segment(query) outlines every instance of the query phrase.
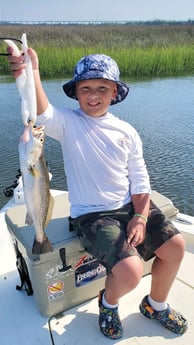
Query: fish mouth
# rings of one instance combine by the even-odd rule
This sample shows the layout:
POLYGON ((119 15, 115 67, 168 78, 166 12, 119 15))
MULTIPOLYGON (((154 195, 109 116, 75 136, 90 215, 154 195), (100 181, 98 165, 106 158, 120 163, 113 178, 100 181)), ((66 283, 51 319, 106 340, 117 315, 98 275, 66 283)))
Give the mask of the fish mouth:
POLYGON ((29 142, 32 137, 39 139, 42 142, 44 142, 45 131, 45 127, 43 126, 38 127, 34 126, 30 123, 28 124, 30 125, 26 125, 22 134, 20 138, 20 142, 23 142, 24 144, 29 142))
POLYGON ((36 140, 37 140, 41 143, 43 144, 45 139, 45 127, 43 126, 39 126, 41 127, 33 127, 32 130, 32 134, 35 139, 36 140))
POLYGON ((39 127, 33 126, 32 128, 32 132, 41 132, 45 130, 45 126, 41 126, 39 127))

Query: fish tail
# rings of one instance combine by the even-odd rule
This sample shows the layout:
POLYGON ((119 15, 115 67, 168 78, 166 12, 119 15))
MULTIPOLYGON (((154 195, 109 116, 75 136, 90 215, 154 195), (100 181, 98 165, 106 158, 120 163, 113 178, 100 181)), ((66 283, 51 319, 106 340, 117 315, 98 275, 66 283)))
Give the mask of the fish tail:
POLYGON ((32 254, 42 254, 50 252, 54 251, 53 250, 52 245, 48 239, 48 238, 45 234, 42 241, 42 242, 37 241, 35 237, 32 249, 32 254))

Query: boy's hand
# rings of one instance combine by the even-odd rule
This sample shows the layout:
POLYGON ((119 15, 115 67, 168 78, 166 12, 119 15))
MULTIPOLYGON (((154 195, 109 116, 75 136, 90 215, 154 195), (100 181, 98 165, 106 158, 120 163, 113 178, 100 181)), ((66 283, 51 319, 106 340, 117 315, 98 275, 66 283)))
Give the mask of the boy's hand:
MULTIPOLYGON (((12 47, 8 47, 7 50, 7 51, 10 55, 8 56, 8 60, 10 64, 11 73, 13 77, 14 78, 16 79, 22 72, 25 68, 26 66, 24 62, 24 56, 22 52, 20 56, 15 56, 13 51, 12 47)), ((39 68, 39 66, 38 57, 36 53, 32 48, 28 48, 28 53, 31 59, 31 60, 33 71, 37 71, 39 68)))
POLYGON ((8 60, 10 64, 11 73, 13 77, 14 78, 16 79, 22 72, 25 68, 24 60, 24 56, 22 55, 22 51, 20 56, 16 56, 15 57, 14 52, 12 47, 8 47, 7 49, 8 55, 9 53, 8 60))
POLYGON ((146 223, 143 219, 136 217, 135 217, 131 219, 128 224, 127 229, 128 236, 127 241, 129 243, 134 247, 138 246, 141 242, 142 243, 145 237, 146 229, 146 223))

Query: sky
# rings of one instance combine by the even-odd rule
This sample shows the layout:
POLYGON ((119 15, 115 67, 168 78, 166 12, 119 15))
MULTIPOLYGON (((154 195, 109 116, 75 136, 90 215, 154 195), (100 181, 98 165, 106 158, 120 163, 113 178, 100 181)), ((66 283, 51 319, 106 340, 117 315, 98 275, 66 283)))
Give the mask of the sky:
POLYGON ((0 21, 131 21, 162 20, 194 20, 194 0, 113 0, 53 0, 2 0, 0 4, 0 21))

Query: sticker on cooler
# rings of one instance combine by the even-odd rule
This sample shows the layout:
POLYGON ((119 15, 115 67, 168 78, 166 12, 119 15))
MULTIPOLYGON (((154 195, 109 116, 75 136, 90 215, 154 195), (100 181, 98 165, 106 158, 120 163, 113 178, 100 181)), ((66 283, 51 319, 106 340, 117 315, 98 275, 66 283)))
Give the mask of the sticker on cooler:
POLYGON ((93 257, 94 256, 85 255, 76 263, 74 267, 75 271, 75 283, 76 287, 79 287, 87 284, 97 279, 104 277, 106 274, 106 268, 93 257))
POLYGON ((50 284, 49 285, 47 289, 48 297, 49 301, 52 301, 56 299, 64 296, 64 282, 60 280, 56 280, 58 281, 55 281, 50 284))

